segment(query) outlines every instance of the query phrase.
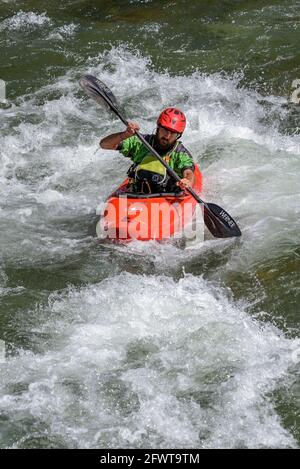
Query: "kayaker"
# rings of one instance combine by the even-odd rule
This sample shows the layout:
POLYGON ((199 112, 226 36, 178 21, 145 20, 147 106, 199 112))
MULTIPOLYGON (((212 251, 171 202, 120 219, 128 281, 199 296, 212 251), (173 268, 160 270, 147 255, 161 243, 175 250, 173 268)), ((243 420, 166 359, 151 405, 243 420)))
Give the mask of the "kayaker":
POLYGON ((143 135, 144 137, 165 160, 174 171, 178 174, 181 179, 180 183, 176 183, 167 173, 163 165, 150 153, 134 133, 140 129, 138 124, 130 121, 125 131, 112 134, 100 140, 100 147, 104 149, 114 150, 118 150, 126 157, 130 158, 133 163, 128 172, 129 182, 129 190, 135 192, 150 193, 173 192, 192 186, 194 182, 194 163, 191 155, 181 142, 180 138, 184 131, 186 126, 186 119, 184 113, 176 108, 167 108, 162 111, 157 120, 157 128, 155 134, 143 135))

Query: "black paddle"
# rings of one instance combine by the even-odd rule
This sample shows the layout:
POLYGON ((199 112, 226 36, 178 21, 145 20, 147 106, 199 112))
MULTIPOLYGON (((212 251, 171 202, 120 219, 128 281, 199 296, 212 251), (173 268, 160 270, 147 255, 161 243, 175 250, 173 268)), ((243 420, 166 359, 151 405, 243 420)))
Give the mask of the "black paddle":
MULTIPOLYGON (((241 236, 241 232, 235 221, 233 219, 226 211, 216 204, 204 202, 196 193, 192 188, 187 187, 186 190, 194 197, 196 201, 204 206, 204 221, 207 227, 214 237, 222 238, 235 237, 241 236)), ((112 110, 120 119, 127 128, 128 122, 119 111, 117 101, 115 97, 109 88, 105 84, 95 77, 91 75, 86 75, 81 78, 80 83, 81 86, 87 94, 89 96, 101 105, 103 105, 103 102, 107 104, 108 108, 112 110)), ((135 133, 142 143, 146 146, 150 153, 156 157, 166 169, 169 175, 179 182, 180 178, 169 166, 164 160, 144 138, 137 130, 135 133)))

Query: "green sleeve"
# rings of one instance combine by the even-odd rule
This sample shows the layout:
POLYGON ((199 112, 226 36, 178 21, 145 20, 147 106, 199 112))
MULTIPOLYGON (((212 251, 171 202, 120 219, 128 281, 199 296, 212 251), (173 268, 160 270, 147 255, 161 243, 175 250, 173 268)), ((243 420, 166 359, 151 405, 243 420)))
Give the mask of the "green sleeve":
POLYGON ((120 146, 119 150, 124 156, 132 159, 134 156, 136 152, 139 142, 138 138, 135 135, 124 140, 123 141, 120 146))
POLYGON ((176 163, 176 168, 181 172, 186 169, 189 168, 194 169, 194 165, 193 160, 187 153, 181 152, 179 153, 178 154, 176 163))

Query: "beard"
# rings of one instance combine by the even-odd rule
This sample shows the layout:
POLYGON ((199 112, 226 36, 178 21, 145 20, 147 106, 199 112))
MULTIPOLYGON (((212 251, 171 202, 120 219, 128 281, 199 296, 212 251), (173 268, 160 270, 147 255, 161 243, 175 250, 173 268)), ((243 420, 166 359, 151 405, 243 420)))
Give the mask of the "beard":
POLYGON ((174 145, 174 143, 170 144, 168 141, 163 138, 159 139, 157 135, 155 135, 154 141, 155 147, 158 151, 159 152, 165 152, 171 149, 174 145))

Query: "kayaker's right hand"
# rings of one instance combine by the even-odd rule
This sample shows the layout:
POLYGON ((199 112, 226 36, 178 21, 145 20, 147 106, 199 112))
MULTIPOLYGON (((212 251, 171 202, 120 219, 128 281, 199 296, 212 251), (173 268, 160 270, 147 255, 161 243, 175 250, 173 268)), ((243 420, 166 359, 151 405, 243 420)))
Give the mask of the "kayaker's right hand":
POLYGON ((128 122, 128 125, 125 131, 109 135, 101 140, 100 143, 100 147, 104 149, 113 150, 117 150, 120 146, 124 140, 134 135, 137 130, 138 132, 140 128, 138 124, 133 122, 128 122))
POLYGON ((123 134, 124 135, 124 139, 131 137, 135 134, 135 132, 140 130, 140 126, 136 123, 132 122, 128 122, 128 125, 126 129, 123 134))

